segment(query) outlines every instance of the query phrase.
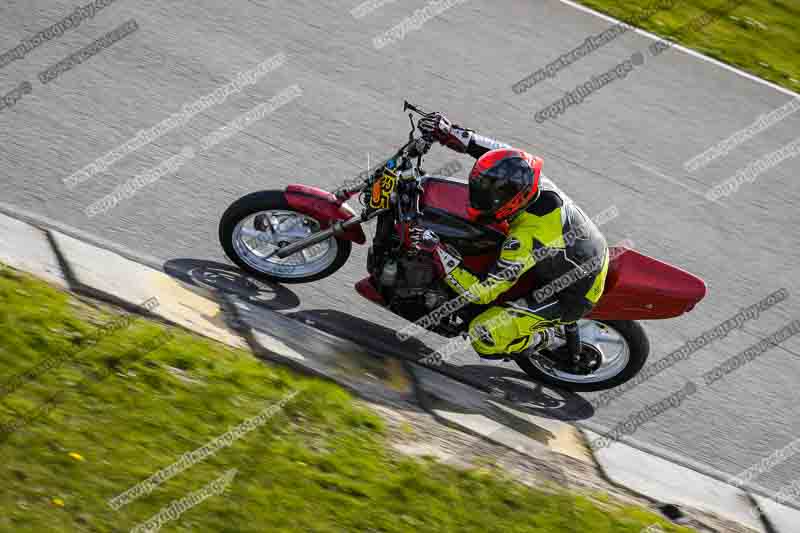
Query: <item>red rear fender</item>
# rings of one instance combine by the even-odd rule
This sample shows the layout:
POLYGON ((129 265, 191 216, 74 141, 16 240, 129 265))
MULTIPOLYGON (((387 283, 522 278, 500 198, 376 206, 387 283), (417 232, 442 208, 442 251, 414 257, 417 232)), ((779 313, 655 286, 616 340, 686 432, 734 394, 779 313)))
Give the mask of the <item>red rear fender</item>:
MULTIPOLYGON (((319 221, 322 228, 326 230, 333 222, 347 220, 356 215, 354 211, 335 197, 332 193, 315 187, 297 184, 288 186, 284 192, 285 199, 292 209, 312 217, 319 221)), ((361 226, 355 226, 349 229, 340 237, 360 244, 366 243, 366 237, 361 226)))
POLYGON ((678 316, 691 310, 706 295, 706 285, 702 279, 674 266, 642 254, 634 250, 627 250, 614 258, 610 264, 603 295, 589 317, 596 319, 629 320, 663 319, 678 316))

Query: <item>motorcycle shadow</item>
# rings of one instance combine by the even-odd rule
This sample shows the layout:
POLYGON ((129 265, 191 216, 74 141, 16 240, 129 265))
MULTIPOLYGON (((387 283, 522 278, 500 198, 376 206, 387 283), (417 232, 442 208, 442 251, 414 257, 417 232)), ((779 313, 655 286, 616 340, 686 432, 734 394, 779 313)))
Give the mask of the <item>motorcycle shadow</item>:
POLYGON ((482 374, 489 384, 489 392, 495 397, 495 401, 506 406, 511 410, 536 416, 555 419, 563 421, 576 421, 591 418, 595 412, 592 404, 577 393, 535 381, 522 371, 503 367, 488 367, 481 365, 469 365, 462 367, 462 371, 478 375, 482 374))
MULTIPOLYGON (((481 364, 465 364, 456 360, 443 361, 437 365, 426 364, 423 360, 435 351, 421 339, 412 337, 400 342, 395 330, 337 310, 317 309, 300 311, 286 315, 337 337, 343 338, 362 346, 368 350, 379 354, 417 363, 431 370, 492 395, 493 401, 521 414, 526 414, 566 421, 582 420, 591 417, 595 412, 590 403, 578 394, 533 381, 523 371, 516 368, 513 363, 507 363, 481 360, 481 364)), ((477 359, 478 355, 473 353, 467 357, 477 359)), ((439 344, 443 339, 437 336, 439 344)))
POLYGON ((184 258, 168 260, 163 266, 165 272, 173 277, 191 285, 203 288, 216 293, 232 293, 256 306, 261 306, 277 311, 297 308, 300 304, 300 299, 294 292, 284 286, 255 279, 233 266, 212 261, 184 258))

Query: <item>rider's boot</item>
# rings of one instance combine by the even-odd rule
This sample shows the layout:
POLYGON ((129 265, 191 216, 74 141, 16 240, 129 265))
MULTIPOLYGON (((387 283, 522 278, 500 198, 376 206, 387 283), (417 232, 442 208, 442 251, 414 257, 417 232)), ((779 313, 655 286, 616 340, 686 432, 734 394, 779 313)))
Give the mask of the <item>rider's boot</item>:
MULTIPOLYGON (((532 342, 529 346, 520 352, 521 355, 529 357, 538 356, 540 351, 546 349, 552 345, 554 337, 549 329, 545 329, 534 333, 532 342)), ((512 361, 511 357, 507 356, 503 359, 506 361, 512 361)))

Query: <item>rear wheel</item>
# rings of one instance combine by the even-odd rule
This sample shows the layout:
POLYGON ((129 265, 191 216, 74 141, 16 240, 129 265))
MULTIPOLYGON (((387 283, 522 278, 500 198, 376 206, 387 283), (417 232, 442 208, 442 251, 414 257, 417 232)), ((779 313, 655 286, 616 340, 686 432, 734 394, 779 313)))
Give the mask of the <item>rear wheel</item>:
POLYGON ((597 391, 615 387, 627 381, 639 372, 645 363, 649 354, 649 343, 646 334, 640 324, 634 321, 612 321, 580 320, 578 323, 582 345, 582 349, 578 361, 568 361, 552 355, 547 359, 536 355, 520 354, 514 356, 514 360, 525 373, 538 381, 573 391, 597 391))
POLYGON ((311 216, 292 210, 281 191, 263 191, 247 195, 234 202, 222 216, 219 227, 219 238, 226 255, 242 269, 259 278, 280 283, 301 283, 319 280, 330 275, 340 268, 348 259, 351 249, 351 241, 332 237, 283 259, 270 255, 277 249, 307 237, 321 230, 320 222, 311 216))

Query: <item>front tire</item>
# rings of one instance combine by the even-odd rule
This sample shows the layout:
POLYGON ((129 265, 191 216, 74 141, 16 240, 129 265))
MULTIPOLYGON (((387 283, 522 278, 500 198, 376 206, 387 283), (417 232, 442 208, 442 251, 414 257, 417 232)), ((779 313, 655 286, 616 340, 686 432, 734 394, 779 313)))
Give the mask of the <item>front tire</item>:
POLYGON ((645 332, 641 325, 636 321, 580 320, 582 342, 591 346, 602 353, 605 367, 601 367, 591 374, 575 374, 556 368, 550 368, 528 355, 518 354, 514 356, 514 360, 523 371, 537 381, 571 391, 582 392, 605 390, 616 387, 629 380, 639 372, 644 365, 649 355, 649 341, 645 332), (584 336, 585 329, 588 334, 584 336))
POLYGON ((223 249, 229 259, 245 271, 259 279, 286 284, 312 282, 326 277, 337 271, 347 260, 351 251, 351 241, 334 237, 280 260, 276 256, 266 259, 267 255, 279 247, 301 239, 320 230, 320 223, 311 216, 292 210, 282 191, 261 191, 244 196, 232 204, 224 213, 219 223, 219 238, 223 249))

